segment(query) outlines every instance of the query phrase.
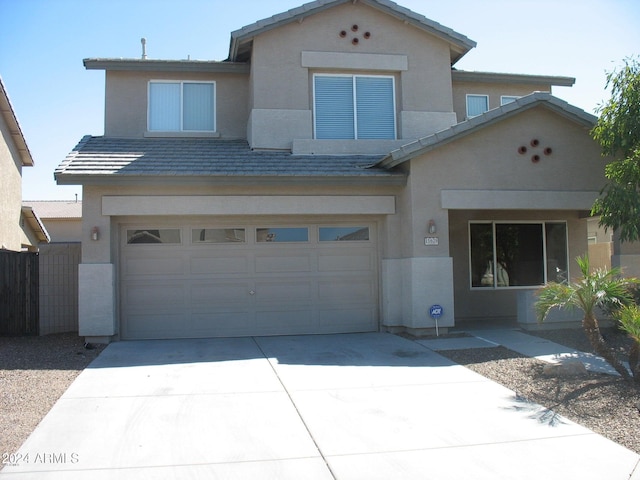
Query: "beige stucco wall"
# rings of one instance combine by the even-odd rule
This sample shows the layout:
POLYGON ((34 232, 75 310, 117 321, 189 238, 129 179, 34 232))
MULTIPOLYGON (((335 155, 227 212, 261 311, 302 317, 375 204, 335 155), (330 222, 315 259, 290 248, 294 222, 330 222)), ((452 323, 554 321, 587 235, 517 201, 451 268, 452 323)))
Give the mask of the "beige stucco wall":
POLYGON ((81 218, 41 218, 51 238, 51 243, 80 242, 82 237, 82 222, 81 218))
MULTIPOLYGON (((313 73, 354 73, 391 75, 395 77, 398 138, 418 138, 456 123, 452 105, 449 46, 446 42, 378 11, 361 2, 345 4, 264 33, 255 38, 253 45, 251 84, 251 109, 266 113, 278 110, 279 122, 275 127, 268 124, 269 114, 252 115, 250 132, 262 132, 262 137, 257 137, 249 142, 259 148, 291 148, 294 139, 312 139, 313 73), (338 53, 331 58, 321 56, 321 52, 338 53), (360 40, 358 45, 352 45, 352 39, 357 36, 360 40), (358 32, 351 32, 352 25, 358 25, 358 32), (343 29, 348 33, 343 39, 339 34, 343 29), (372 35, 368 40, 363 37, 366 31, 372 35), (319 56, 323 61, 308 60, 319 56), (274 132, 270 137, 266 132, 274 132)), ((304 148, 318 148, 311 145, 304 148)), ((383 145, 379 150, 386 151, 383 145)))
POLYGON ((453 83, 453 107, 459 123, 467 119, 466 106, 466 97, 468 94, 479 95, 487 95, 489 98, 489 109, 497 108, 501 106, 501 96, 515 96, 519 97, 527 95, 537 91, 550 92, 551 90, 548 84, 491 83, 471 82, 461 82, 457 81, 453 83))
POLYGON ((4 117, 0 114, 0 169, 1 173, 0 178, 0 248, 16 251, 21 250, 22 243, 28 241, 21 226, 22 176, 22 165, 19 154, 14 144, 4 117))
POLYGON ((624 275, 636 277, 640 278, 640 242, 621 242, 618 234, 614 234, 612 246, 613 253, 611 262, 613 267, 620 267, 622 270, 624 275))
POLYGON ((587 251, 586 213, 591 205, 586 203, 583 210, 572 209, 559 211, 532 205, 512 211, 513 205, 499 203, 500 191, 516 191, 526 199, 528 191, 547 192, 546 198, 554 199, 574 190, 579 198, 596 196, 604 180, 604 163, 598 147, 589 137, 588 130, 542 107, 537 107, 435 150, 412 161, 409 182, 412 197, 409 210, 403 211, 405 228, 415 231, 409 243, 404 245, 402 255, 423 256, 452 256, 453 262, 456 319, 499 317, 515 317, 517 296, 516 290, 502 291, 471 291, 469 284, 469 268, 468 221, 472 219, 493 220, 564 220, 568 222, 570 260, 587 251), (478 210, 471 205, 468 210, 450 211, 441 208, 442 189, 478 191, 497 197, 498 211, 478 210), (439 246, 425 246, 426 227, 430 218, 435 219, 441 241, 439 246), (519 154, 517 150, 520 145, 530 145, 531 139, 539 139, 540 145, 536 150, 530 147, 526 155, 519 154), (552 148, 552 154, 547 156, 541 153, 539 163, 531 162, 531 155, 547 147, 552 148), (594 192, 583 197, 583 192, 594 192))
POLYGON ((246 130, 248 98, 248 74, 216 73, 190 73, 106 71, 105 135, 117 137, 143 137, 147 129, 147 112, 148 82, 152 80, 216 81, 216 122, 217 132, 221 138, 246 138, 246 130))

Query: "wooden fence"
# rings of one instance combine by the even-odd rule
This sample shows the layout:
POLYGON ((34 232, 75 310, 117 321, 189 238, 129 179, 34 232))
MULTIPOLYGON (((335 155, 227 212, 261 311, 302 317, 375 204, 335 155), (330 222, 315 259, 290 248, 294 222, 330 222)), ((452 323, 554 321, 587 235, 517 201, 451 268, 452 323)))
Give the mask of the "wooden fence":
POLYGON ((39 335, 67 332, 78 332, 78 267, 81 256, 81 243, 51 243, 39 245, 39 300, 40 304, 39 335))
POLYGON ((38 253, 26 252, 20 252, 0 251, 0 336, 39 335, 39 268, 38 253))

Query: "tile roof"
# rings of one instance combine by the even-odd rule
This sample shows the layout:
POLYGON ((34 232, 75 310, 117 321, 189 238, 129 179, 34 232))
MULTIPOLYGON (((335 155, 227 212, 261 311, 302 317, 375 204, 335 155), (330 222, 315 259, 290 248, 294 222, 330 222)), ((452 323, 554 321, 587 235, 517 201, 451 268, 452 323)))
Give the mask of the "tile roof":
POLYGON ((57 219, 78 218, 82 218, 82 202, 73 200, 44 200, 40 201, 22 201, 23 206, 27 206, 33 208, 37 213, 40 218, 47 219, 57 219))
POLYGON ((528 95, 457 124, 449 128, 407 144, 393 151, 376 163, 375 167, 389 169, 414 158, 483 128, 535 107, 542 106, 590 129, 595 125, 598 118, 546 92, 535 92, 528 95))
POLYGON ((85 136, 54 172, 58 184, 107 183, 135 183, 146 178, 155 182, 201 181, 206 183, 233 184, 252 182, 289 182, 297 178, 304 182, 329 183, 333 182, 366 181, 397 184, 405 182, 405 175, 380 168, 366 168, 380 160, 381 155, 294 155, 285 151, 252 151, 245 140, 227 140, 204 138, 120 138, 85 136))

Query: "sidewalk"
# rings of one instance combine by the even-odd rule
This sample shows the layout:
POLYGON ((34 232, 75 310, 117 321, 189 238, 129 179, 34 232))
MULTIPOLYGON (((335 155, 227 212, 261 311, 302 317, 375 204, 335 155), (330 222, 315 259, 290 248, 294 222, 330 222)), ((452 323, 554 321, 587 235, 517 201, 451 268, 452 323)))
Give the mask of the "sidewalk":
POLYGON ((549 363, 560 363, 567 360, 578 360, 584 364, 587 370, 600 373, 619 375, 604 359, 593 354, 579 351, 539 337, 522 332, 516 327, 511 328, 483 329, 469 329, 465 331, 471 337, 425 339, 417 340, 417 342, 435 351, 452 350, 474 348, 487 348, 502 346, 516 352, 549 363))

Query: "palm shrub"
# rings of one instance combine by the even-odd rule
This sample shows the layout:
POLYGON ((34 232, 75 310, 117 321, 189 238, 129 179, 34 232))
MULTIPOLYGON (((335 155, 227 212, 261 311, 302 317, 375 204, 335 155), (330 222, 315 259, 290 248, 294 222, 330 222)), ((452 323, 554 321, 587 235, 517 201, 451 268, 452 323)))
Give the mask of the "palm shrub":
POLYGON ((596 354, 605 359, 626 381, 631 379, 630 373, 617 356, 615 351, 608 345, 601 333, 598 321, 595 314, 598 308, 616 312, 626 305, 630 305, 633 300, 632 288, 640 282, 634 278, 622 278, 620 268, 606 269, 597 269, 591 272, 587 255, 576 258, 581 272, 581 278, 573 283, 558 283, 552 282, 541 288, 535 306, 537 317, 540 322, 544 321, 553 308, 577 308, 583 311, 582 327, 596 354))
POLYGON ((619 321, 620 327, 633 340, 629 353, 629 363, 631 371, 636 383, 640 383, 640 307, 636 304, 630 304, 622 307, 616 312, 616 316, 619 321))

